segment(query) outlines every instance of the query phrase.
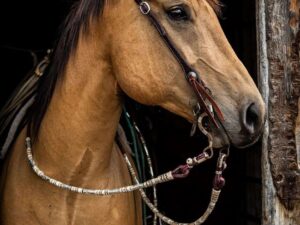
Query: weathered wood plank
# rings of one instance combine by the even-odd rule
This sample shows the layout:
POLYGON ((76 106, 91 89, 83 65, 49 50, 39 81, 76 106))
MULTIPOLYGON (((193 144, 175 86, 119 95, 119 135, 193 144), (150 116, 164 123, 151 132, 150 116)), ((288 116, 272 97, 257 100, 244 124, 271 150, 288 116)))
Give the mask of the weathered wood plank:
POLYGON ((300 97, 298 100, 298 115, 296 121, 295 129, 295 133, 296 149, 298 165, 298 170, 300 170, 300 97))
POLYGON ((299 18, 300 0, 257 0, 257 12, 259 63, 259 79, 260 87, 268 108, 268 118, 263 139, 263 154, 262 158, 263 180, 263 224, 268 225, 300 225, 300 172, 298 164, 299 154, 296 149, 295 133, 298 129, 296 123, 298 112, 298 101, 300 94, 300 63, 299 59, 300 45, 299 18))
POLYGON ((289 3, 286 1, 279 1, 267 0, 266 10, 267 26, 267 39, 268 57, 270 76, 270 86, 269 119, 270 130, 269 137, 269 157, 271 165, 271 170, 277 193, 283 203, 287 209, 293 209, 296 201, 300 200, 299 184, 300 184, 296 150, 295 149, 295 140, 294 129, 298 111, 298 100, 300 92, 299 61, 299 57, 293 30, 290 25, 290 5, 294 0, 289 3))

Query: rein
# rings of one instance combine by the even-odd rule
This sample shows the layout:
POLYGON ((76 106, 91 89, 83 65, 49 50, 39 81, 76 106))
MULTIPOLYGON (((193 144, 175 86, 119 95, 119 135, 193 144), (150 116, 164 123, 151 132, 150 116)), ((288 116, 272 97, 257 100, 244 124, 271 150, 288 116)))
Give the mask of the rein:
MULTIPOLYGON (((186 161, 186 164, 178 166, 174 169, 156 177, 146 181, 145 182, 113 189, 92 189, 82 188, 74 186, 69 185, 59 181, 48 176, 39 168, 33 157, 31 139, 31 138, 27 136, 25 146, 26 144, 27 156, 28 160, 34 172, 41 178, 51 184, 57 187, 81 194, 100 195, 102 196, 107 195, 117 194, 131 192, 139 189, 143 189, 155 186, 158 184, 168 182, 173 180, 178 179, 186 178, 189 174, 191 169, 198 165, 199 165, 212 158, 214 154, 212 144, 212 137, 210 133, 206 131, 202 124, 203 120, 206 116, 204 114, 199 117, 198 124, 199 128, 208 139, 210 144, 204 149, 202 153, 192 158, 188 158, 186 161)), ((223 170, 219 171, 220 167, 216 172, 217 176, 214 180, 214 188, 219 190, 225 185, 222 183, 224 179, 221 175, 223 170)), ((220 150, 220 155, 229 156, 229 150, 225 153, 220 150)), ((128 158, 126 153, 122 151, 123 155, 128 158)), ((132 167, 131 163, 128 163, 129 168, 132 167)), ((144 139, 142 139, 143 144, 146 145, 144 139)), ((146 154, 150 157, 148 152, 146 148, 146 154)), ((223 159, 223 160, 225 164, 225 160, 223 159)), ((225 169, 226 167, 222 168, 225 169)), ((149 163, 152 164, 152 162, 149 163)))
MULTIPOLYGON (((208 116, 204 113, 198 118, 198 127, 209 140, 209 145, 198 155, 192 158, 188 158, 185 164, 179 166, 175 169, 153 178, 142 183, 138 180, 136 173, 132 164, 129 159, 128 155, 123 150, 122 153, 131 175, 135 184, 118 188, 110 189, 91 189, 73 186, 64 183, 48 176, 39 168, 33 157, 31 141, 30 137, 26 137, 27 158, 32 169, 36 175, 50 184, 62 189, 81 194, 102 196, 126 193, 139 190, 143 200, 155 216, 152 224, 156 224, 156 217, 168 224, 177 225, 199 225, 204 223, 215 207, 220 195, 221 191, 225 184, 225 180, 223 176, 223 171, 227 168, 226 160, 229 155, 229 147, 226 151, 222 150, 220 151, 215 172, 215 176, 213 180, 213 185, 211 193, 211 198, 207 209, 201 217, 192 223, 178 223, 162 214, 157 207, 157 198, 153 204, 147 196, 143 189, 151 187, 155 188, 157 184, 165 183, 173 180, 186 178, 194 167, 199 165, 212 158, 214 153, 212 145, 213 145, 211 134, 203 127, 203 119, 208 116)), ((152 168, 152 162, 147 150, 146 144, 143 138, 141 140, 143 144, 147 157, 149 167, 152 168)), ((135 129, 139 130, 135 124, 135 129)), ((156 189, 152 190, 156 193, 156 189)))
MULTIPOLYGON (((163 26, 159 22, 154 15, 148 2, 141 0, 135 0, 139 7, 142 14, 147 16, 150 20, 167 46, 183 69, 185 77, 192 88, 198 100, 197 107, 194 111, 196 120, 193 126, 193 134, 197 126, 208 139, 208 146, 198 155, 192 158, 188 158, 185 164, 180 165, 173 170, 158 176, 154 177, 151 159, 144 138, 133 120, 133 126, 136 131, 141 142, 147 159, 147 163, 150 171, 151 179, 143 182, 140 182, 133 166, 124 150, 125 148, 124 144, 120 140, 122 154, 127 165, 133 181, 135 184, 113 189, 91 189, 73 186, 62 182, 48 176, 39 168, 33 157, 31 139, 28 135, 26 139, 26 146, 27 156, 29 163, 36 175, 50 184, 62 189, 81 194, 95 195, 100 196, 119 194, 139 190, 144 203, 147 205, 154 215, 153 225, 157 224, 157 218, 163 221, 167 224, 180 225, 199 225, 204 223, 215 207, 220 195, 221 191, 225 184, 225 180, 223 176, 223 172, 227 166, 226 161, 229 155, 229 147, 224 150, 220 150, 213 181, 210 201, 204 214, 195 221, 191 223, 179 223, 164 215, 159 210, 157 204, 156 190, 155 186, 159 184, 169 182, 173 180, 187 178, 192 168, 199 165, 212 158, 214 154, 213 145, 213 137, 204 125, 204 119, 208 118, 216 128, 220 128, 220 125, 224 120, 223 114, 217 104, 212 97, 211 91, 200 78, 199 74, 192 68, 188 64, 178 52, 163 26), (143 189, 153 187, 154 204, 152 203, 143 189)), ((42 76, 47 65, 43 62, 37 66, 35 74, 36 78, 42 76)), ((129 119, 131 117, 126 111, 126 115, 129 119)))

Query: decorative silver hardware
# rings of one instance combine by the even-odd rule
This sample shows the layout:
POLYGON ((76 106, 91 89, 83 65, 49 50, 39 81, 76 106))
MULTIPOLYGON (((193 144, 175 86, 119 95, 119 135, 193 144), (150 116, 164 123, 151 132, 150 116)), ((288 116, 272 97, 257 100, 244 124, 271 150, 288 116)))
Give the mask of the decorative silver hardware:
POLYGON ((192 71, 191 70, 188 74, 188 76, 193 78, 196 79, 198 78, 198 74, 197 76, 196 72, 192 71))
POLYGON ((47 51, 47 54, 44 58, 37 66, 34 73, 37 77, 39 77, 43 76, 44 73, 46 69, 50 63, 50 56, 52 52, 51 48, 50 50, 49 48, 47 51))
POLYGON ((141 12, 143 12, 141 13, 145 15, 149 14, 150 10, 151 12, 151 8, 148 2, 144 1, 142 2, 141 2, 139 7, 141 12))

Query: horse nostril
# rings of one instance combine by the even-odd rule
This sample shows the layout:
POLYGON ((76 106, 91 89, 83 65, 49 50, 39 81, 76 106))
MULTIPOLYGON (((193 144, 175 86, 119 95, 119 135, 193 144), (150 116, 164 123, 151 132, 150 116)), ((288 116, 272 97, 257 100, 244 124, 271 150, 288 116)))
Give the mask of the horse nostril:
POLYGON ((246 131, 250 134, 255 134, 259 128, 259 122, 260 118, 259 114, 259 110, 256 104, 255 103, 251 103, 246 109, 244 112, 243 119, 243 125, 246 131))

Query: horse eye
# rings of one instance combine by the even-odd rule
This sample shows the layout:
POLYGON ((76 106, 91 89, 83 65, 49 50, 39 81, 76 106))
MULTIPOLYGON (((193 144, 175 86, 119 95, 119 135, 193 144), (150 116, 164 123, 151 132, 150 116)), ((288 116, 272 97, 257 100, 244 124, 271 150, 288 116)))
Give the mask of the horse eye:
POLYGON ((167 14, 169 18, 175 21, 187 21, 189 18, 188 14, 184 8, 185 7, 179 6, 176 6, 172 7, 167 10, 167 14))

